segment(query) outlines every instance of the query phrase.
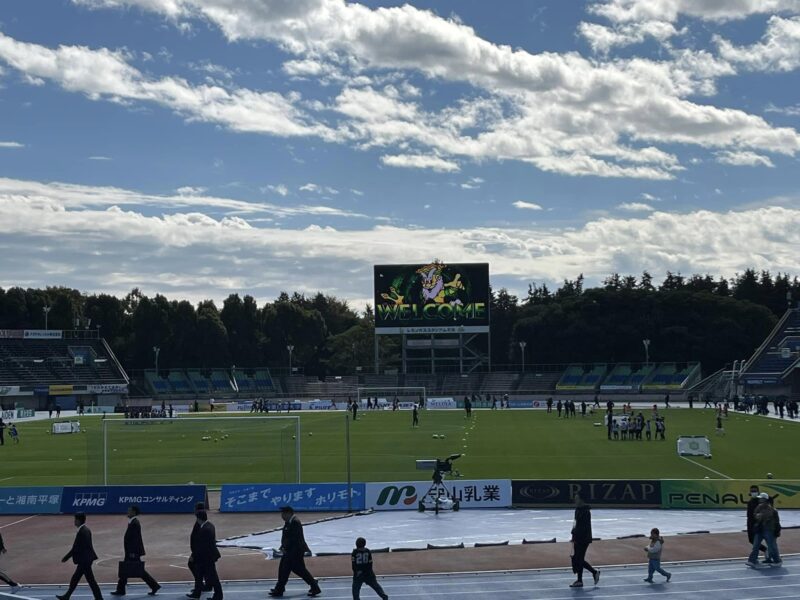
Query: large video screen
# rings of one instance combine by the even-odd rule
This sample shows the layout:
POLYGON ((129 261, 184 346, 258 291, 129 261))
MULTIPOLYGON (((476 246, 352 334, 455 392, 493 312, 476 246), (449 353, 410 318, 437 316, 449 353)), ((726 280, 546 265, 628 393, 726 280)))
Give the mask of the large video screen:
POLYGON ((471 333, 489 332, 489 263, 462 263, 450 264, 436 261, 428 264, 378 265, 374 266, 374 287, 376 330, 378 334, 471 333))

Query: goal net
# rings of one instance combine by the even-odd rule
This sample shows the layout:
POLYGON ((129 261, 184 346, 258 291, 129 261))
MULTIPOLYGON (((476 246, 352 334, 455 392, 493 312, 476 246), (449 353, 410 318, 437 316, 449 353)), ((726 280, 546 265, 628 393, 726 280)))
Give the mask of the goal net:
POLYGON ((677 451, 679 456, 698 456, 711 457, 711 444, 709 439, 704 436, 680 436, 677 440, 677 451))
POLYGON ((192 417, 135 419, 117 418, 103 419, 100 444, 94 444, 94 451, 102 456, 102 475, 98 477, 105 485, 124 484, 184 484, 190 482, 215 486, 225 483, 249 483, 260 482, 289 483, 300 482, 300 421, 298 416, 272 417, 253 416, 247 417, 192 417))
POLYGON ((411 387, 359 387, 357 390, 357 398, 360 408, 366 408, 368 397, 373 404, 377 398, 378 407, 391 407, 395 400, 404 407, 409 404, 416 403, 425 406, 427 400, 426 387, 411 387))

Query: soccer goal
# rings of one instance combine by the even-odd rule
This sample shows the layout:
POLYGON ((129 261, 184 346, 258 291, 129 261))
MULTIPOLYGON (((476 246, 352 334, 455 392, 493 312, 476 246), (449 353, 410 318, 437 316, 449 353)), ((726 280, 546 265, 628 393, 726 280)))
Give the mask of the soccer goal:
POLYGON ((149 418, 145 419, 110 418, 102 420, 101 441, 93 450, 102 456, 102 481, 105 485, 124 484, 184 484, 189 482, 216 486, 225 483, 252 483, 256 482, 299 483, 301 479, 300 446, 300 418, 296 416, 267 417, 261 416, 149 418))
POLYGON ((400 404, 416 403, 420 403, 424 406, 427 400, 426 387, 402 387, 361 387, 357 388, 357 398, 359 407, 366 407, 367 398, 371 398, 373 402, 377 399, 379 407, 384 406, 391 407, 396 398, 400 404))

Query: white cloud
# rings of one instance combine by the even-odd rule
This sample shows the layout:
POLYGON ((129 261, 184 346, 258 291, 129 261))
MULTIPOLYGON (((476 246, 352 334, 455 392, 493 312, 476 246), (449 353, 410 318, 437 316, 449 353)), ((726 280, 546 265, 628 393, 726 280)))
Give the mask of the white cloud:
POLYGON ((263 133, 285 137, 304 136, 337 137, 328 128, 315 122, 294 106, 295 99, 274 92, 258 92, 243 88, 226 89, 217 85, 193 85, 177 77, 149 78, 126 62, 127 56, 122 50, 114 52, 104 48, 94 50, 81 46, 60 46, 56 49, 18 41, 0 32, 0 59, 26 74, 53 81, 69 91, 84 93, 91 99, 102 99, 147 102, 152 102, 165 106, 190 119, 220 124, 236 131, 263 133))
POLYGON ((463 189, 476 189, 480 188, 482 183, 484 183, 484 179, 477 177, 471 177, 468 181, 461 183, 460 186, 463 189))
POLYGON ((630 202, 628 203, 623 203, 619 204, 616 208, 620 210, 631 212, 651 212, 655 210, 651 205, 645 203, 639 202, 630 202))
POLYGON ((719 36, 715 36, 715 40, 718 46, 720 55, 725 59, 749 70, 756 71, 783 72, 792 71, 800 67, 800 17, 787 19, 774 16, 769 19, 767 29, 761 41, 749 46, 737 46, 719 36))
MULTIPOLYGON (((279 117, 263 133, 288 130, 294 135, 317 135, 326 140, 351 143, 359 148, 388 147, 387 156, 435 156, 452 166, 463 160, 519 160, 546 171, 565 174, 662 180, 674 178, 680 166, 675 156, 655 146, 695 145, 712 149, 737 149, 794 155, 800 148, 800 137, 794 129, 774 127, 763 118, 738 110, 697 103, 695 96, 715 94, 715 79, 733 72, 731 65, 704 52, 680 51, 668 61, 629 60, 588 60, 574 53, 531 53, 481 39, 471 27, 410 6, 372 8, 343 0, 303 0, 262 3, 249 0, 80 0, 91 6, 136 6, 159 13, 174 22, 181 19, 202 19, 219 27, 229 40, 267 40, 297 58, 284 69, 301 75, 339 68, 349 82, 329 108, 343 120, 332 124, 316 114, 301 113, 291 95, 274 98, 279 117), (409 70, 433 80, 469 84, 474 89, 443 109, 426 112, 419 97, 399 83, 379 88, 374 78, 409 70)), ((707 19, 725 19, 774 10, 791 10, 800 0, 611 0, 593 4, 593 13, 610 18, 616 35, 665 39, 671 35, 680 14, 707 19), (626 24, 636 24, 642 31, 626 30, 626 24)), ((258 131, 252 121, 260 121, 246 102, 236 101, 237 128, 258 131)), ((222 91, 232 97, 247 93, 243 90, 222 91)))
POLYGON ((287 186, 283 184, 276 185, 268 185, 261 188, 262 193, 272 192, 284 197, 289 194, 289 190, 287 186))
POLYGON ((113 158, 101 155, 93 155, 88 157, 88 160, 99 161, 111 161, 112 159, 113 158))
POLYGON ((126 292, 136 285, 148 293, 161 292, 180 299, 223 298, 233 291, 253 294, 260 299, 273 298, 282 290, 314 291, 321 289, 346 299, 367 298, 372 288, 372 263, 430 261, 432 238, 439 248, 447 248, 447 259, 456 262, 489 262, 493 281, 514 282, 542 279, 557 281, 583 272, 590 282, 597 282, 611 272, 631 273, 677 271, 730 275, 751 268, 791 273, 800 271, 800 208, 771 206, 717 213, 705 210, 682 214, 653 212, 642 218, 598 218, 574 229, 477 227, 471 228, 373 226, 368 228, 253 226, 260 212, 214 217, 197 213, 196 198, 156 197, 127 190, 0 179, 0 219, 4 224, 4 260, 0 262, 0 285, 46 286, 56 282, 88 291, 126 292), (168 205, 177 210, 166 214, 154 214, 153 208, 168 205))
POLYGON ((626 46, 643 42, 647 39, 651 38, 661 43, 665 42, 680 33, 671 23, 662 21, 647 21, 639 23, 628 23, 609 27, 593 23, 582 22, 579 26, 579 32, 587 41, 594 52, 606 54, 615 47, 626 46))
POLYGON ((349 190, 355 195, 360 197, 364 196, 364 192, 360 190, 352 188, 349 190))
POLYGON ((15 149, 21 148, 25 147, 25 145, 21 143, 13 141, 0 141, 0 148, 15 149))
POLYGON ((314 183, 309 182, 299 187, 299 191, 305 191, 315 193, 319 193, 322 191, 322 187, 314 183))
POLYGON ((790 116, 800 116, 800 104, 793 105, 780 107, 771 103, 764 109, 766 113, 767 112, 775 113, 790 116))
POLYGON ((769 157, 757 154, 753 152, 745 151, 722 151, 715 154, 717 162, 724 164, 735 166, 762 166, 772 168, 775 166, 769 157))
POLYGON ((382 163, 389 166, 405 168, 426 169, 430 169, 439 172, 457 172, 461 169, 456 162, 444 159, 438 156, 424 155, 385 155, 381 157, 382 163))
POLYGON ((544 210, 542 206, 538 204, 525 201, 516 201, 511 204, 516 208, 526 210, 532 210, 537 211, 544 210))
POLYGON ((184 186, 176 189, 176 193, 180 196, 199 196, 203 194, 208 190, 204 187, 192 186, 184 186))
POLYGON ((742 19, 752 15, 782 12, 795 13, 800 12, 800 0, 601 0, 589 6, 590 12, 606 18, 615 23, 643 22, 656 20, 675 23, 681 15, 711 21, 721 21, 742 19))

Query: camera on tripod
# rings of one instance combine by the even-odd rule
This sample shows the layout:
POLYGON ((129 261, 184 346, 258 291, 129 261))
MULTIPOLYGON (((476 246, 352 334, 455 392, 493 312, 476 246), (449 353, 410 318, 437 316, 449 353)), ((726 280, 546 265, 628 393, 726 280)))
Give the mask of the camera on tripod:
POLYGON ((453 454, 443 460, 439 459, 417 460, 416 465, 417 470, 433 470, 432 478, 433 484, 427 493, 420 499, 418 510, 423 513, 426 509, 433 508, 436 514, 441 510, 448 510, 459 511, 459 502, 453 499, 452 495, 444 483, 443 478, 443 473, 453 473, 453 462, 463 455, 462 454, 453 454), (433 506, 428 506, 431 502, 433 506))

